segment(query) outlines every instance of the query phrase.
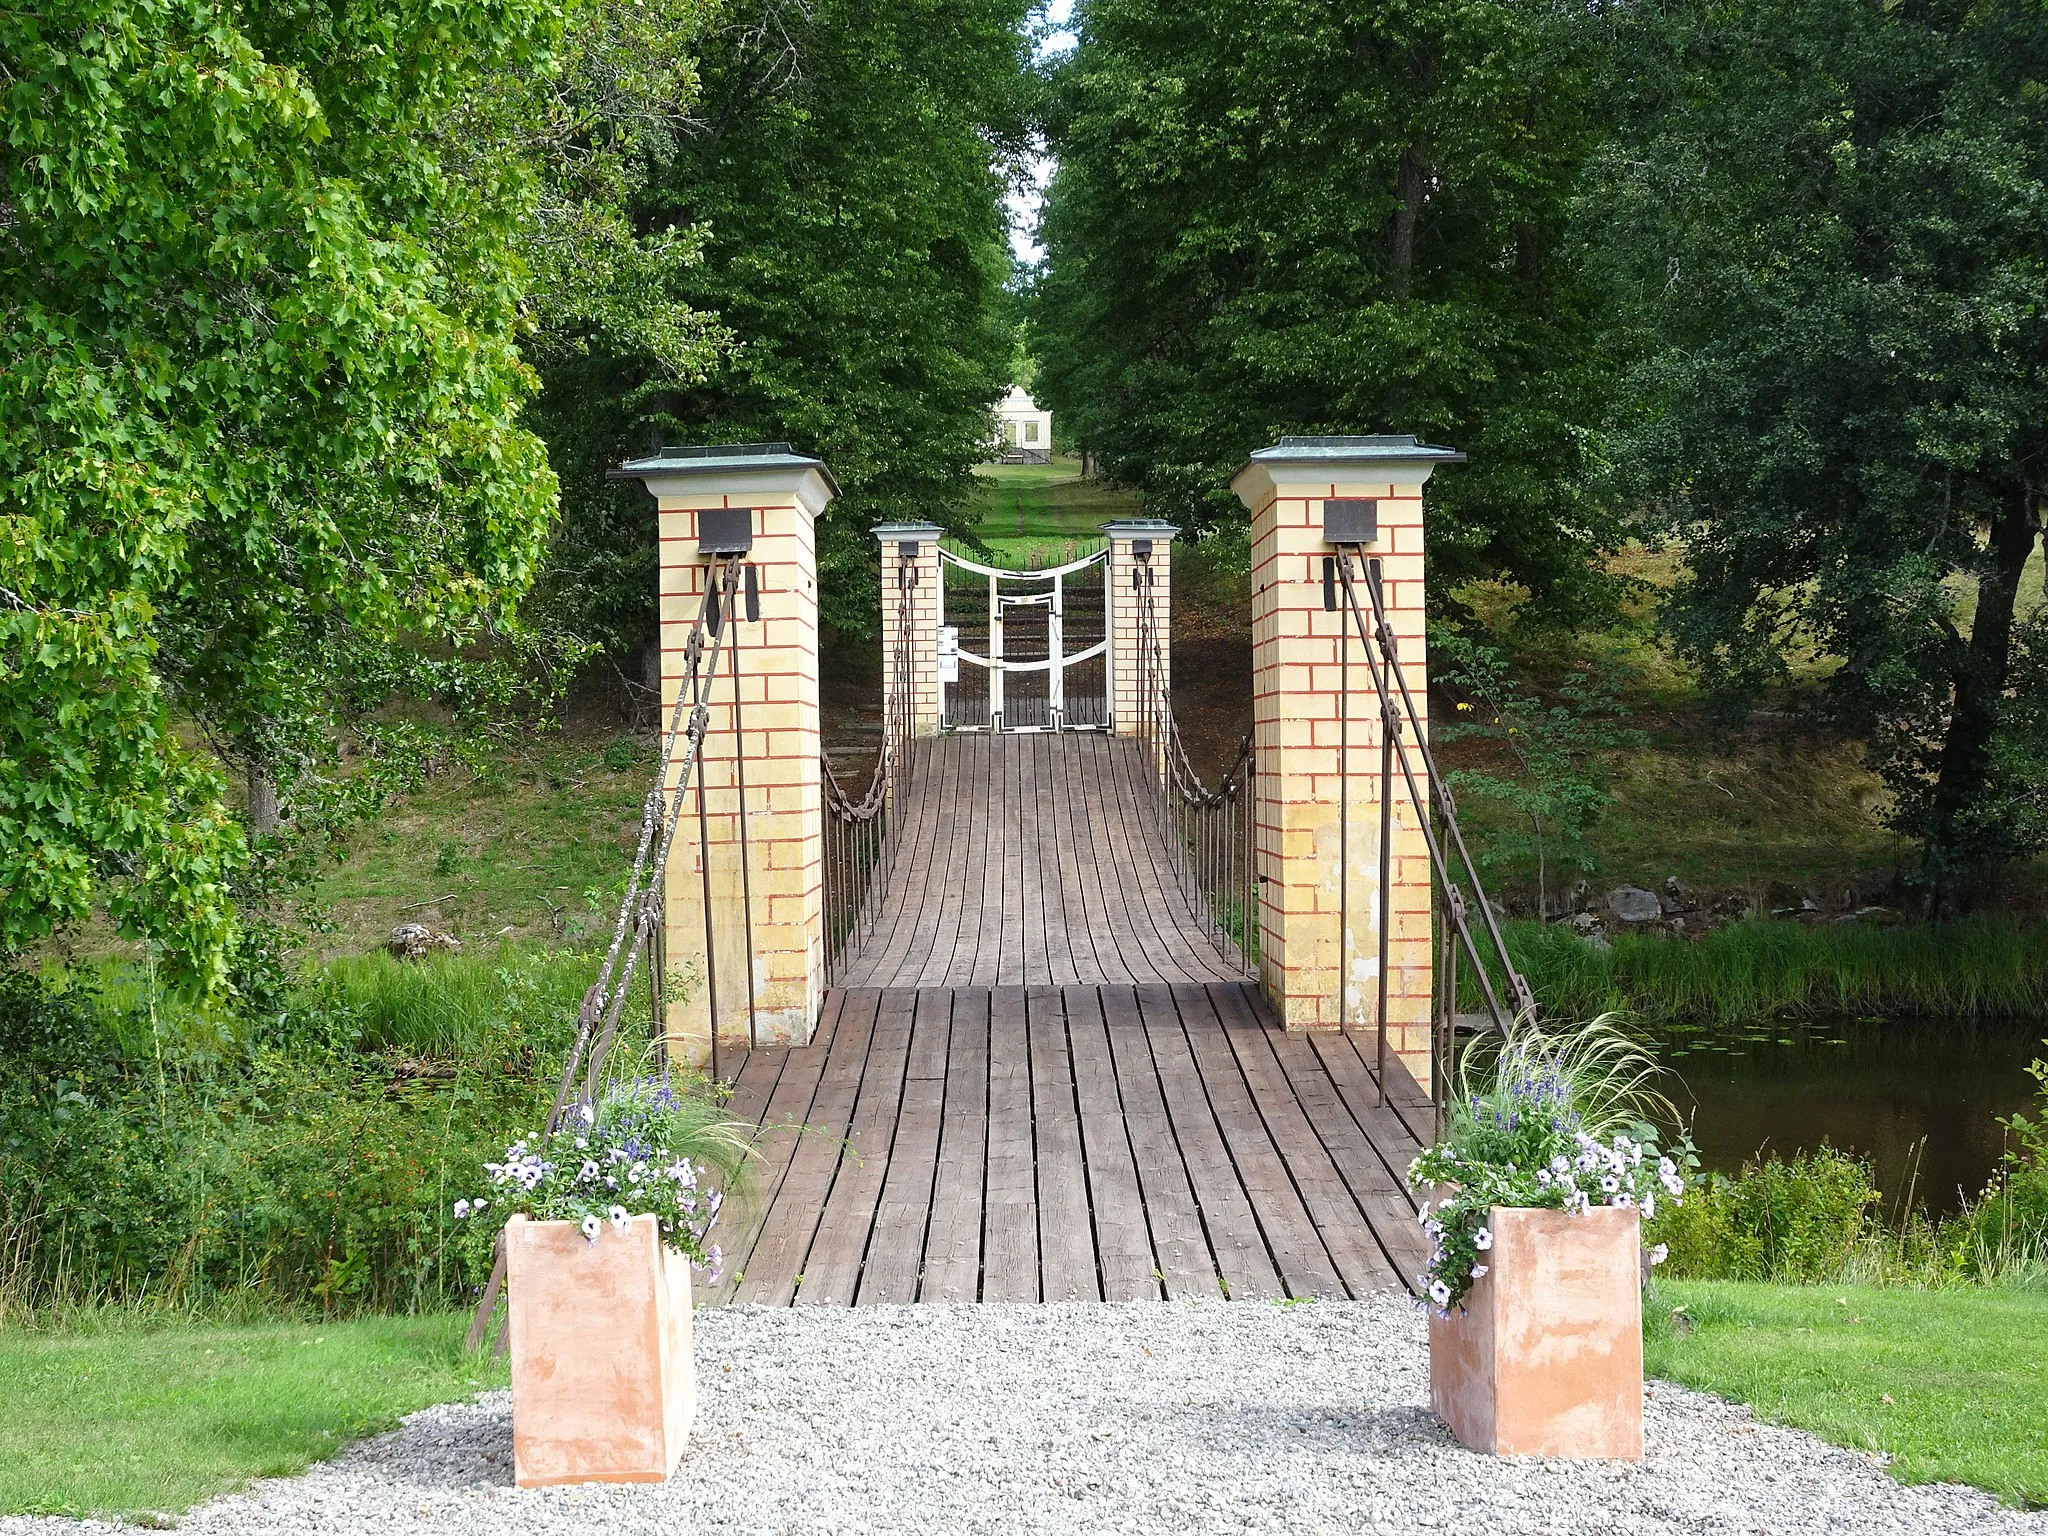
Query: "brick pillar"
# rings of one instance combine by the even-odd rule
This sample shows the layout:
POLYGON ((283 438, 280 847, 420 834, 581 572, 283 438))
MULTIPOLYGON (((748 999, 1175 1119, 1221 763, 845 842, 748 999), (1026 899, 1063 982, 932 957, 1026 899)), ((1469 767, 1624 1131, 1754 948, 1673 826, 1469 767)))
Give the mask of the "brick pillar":
MULTIPOLYGON (((700 535, 723 532, 704 512, 746 508, 752 546, 745 558, 758 572, 760 619, 728 630, 717 677, 708 688, 709 728, 703 749, 716 997, 708 987, 703 875, 694 784, 686 793, 665 886, 666 1028, 672 1056, 695 1066, 709 1063, 713 1017, 722 1048, 749 1045, 749 974, 753 983, 755 1037, 761 1045, 809 1040, 824 985, 821 797, 815 520, 838 489, 823 464, 779 444, 670 449, 624 465, 614 477, 640 479, 658 501, 664 725, 685 681, 685 642, 701 609, 714 557, 700 552, 700 535), (745 777, 747 877, 743 886, 738 785, 741 766, 745 777), (733 656, 738 658, 741 742, 735 740, 733 656)), ((671 770, 669 790, 678 788, 679 767, 671 770)))
MULTIPOLYGON (((1348 613, 1325 612, 1321 562, 1337 551, 1325 538, 1326 501, 1368 499, 1377 502, 1377 536, 1359 553, 1381 559, 1389 619, 1417 710, 1426 711, 1422 487, 1437 463, 1462 461, 1462 455, 1401 436, 1284 439, 1253 455, 1231 484, 1251 513, 1254 695, 1262 986, 1288 1030, 1377 1025, 1380 923, 1390 921, 1389 1044, 1426 1089, 1430 1071, 1431 875, 1420 820, 1429 807, 1413 805, 1395 762, 1392 913, 1378 912, 1380 721, 1364 646, 1354 631, 1350 637, 1349 850, 1342 848, 1340 656, 1348 613)), ((1372 617, 1361 568, 1357 596, 1370 634, 1372 617)))
POLYGON ((936 735, 940 729, 938 686, 938 643, 940 585, 939 552, 940 527, 927 523, 882 524, 872 530, 880 545, 881 572, 882 650, 885 718, 891 718, 900 687, 909 687, 913 735, 936 735), (899 614, 907 596, 909 617, 908 678, 900 681, 894 674, 899 648, 899 614))
POLYGON ((1141 710, 1139 628, 1140 605, 1149 589, 1160 645, 1159 665, 1164 683, 1171 684, 1171 542, 1179 530, 1175 525, 1155 520, 1125 520, 1100 525, 1110 544, 1107 580, 1108 674, 1112 727, 1115 734, 1130 735, 1137 732, 1141 710))

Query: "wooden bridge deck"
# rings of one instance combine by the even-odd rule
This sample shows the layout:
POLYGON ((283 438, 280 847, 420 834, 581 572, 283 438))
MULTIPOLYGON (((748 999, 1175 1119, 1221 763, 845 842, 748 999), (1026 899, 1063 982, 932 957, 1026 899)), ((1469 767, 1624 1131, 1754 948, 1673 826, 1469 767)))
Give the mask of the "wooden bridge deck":
POLYGON ((1206 925, 1180 887, 1175 862, 1158 829, 1158 798, 1135 742, 1096 733, 952 734, 921 743, 892 835, 896 862, 867 932, 850 945, 835 974, 840 986, 859 988, 991 987, 1224 982, 1243 978, 1237 956, 1206 925))
POLYGON ((1403 1072, 1382 1108, 1367 1035, 1290 1036, 1274 1026, 1257 991, 1242 983, 840 989, 830 994, 818 1037, 808 1046, 750 1053, 733 1060, 733 1112, 764 1126, 747 1194, 731 1204, 722 1226, 728 1272, 703 1300, 783 1305, 933 1301, 1354 1296, 1411 1282, 1427 1252, 1402 1176, 1429 1128, 1427 1101, 1403 1072))

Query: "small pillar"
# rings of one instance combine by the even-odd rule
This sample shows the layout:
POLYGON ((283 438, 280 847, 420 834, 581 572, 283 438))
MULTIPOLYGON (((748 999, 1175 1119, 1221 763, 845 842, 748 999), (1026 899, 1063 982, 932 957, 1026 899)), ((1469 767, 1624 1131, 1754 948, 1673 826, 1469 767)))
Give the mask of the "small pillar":
MULTIPOLYGON (((686 678, 686 642, 700 612, 716 556, 700 551, 700 540, 729 533, 705 512, 746 509, 751 546, 744 558, 757 572, 760 618, 746 621, 744 599, 708 689, 709 727, 703 750, 707 837, 700 852, 695 783, 686 794, 665 884, 665 1025, 671 1056, 696 1067, 710 1063, 714 1018, 721 1049, 808 1041, 824 988, 823 867, 815 520, 838 491, 823 463, 778 443, 667 449, 614 470, 615 478, 639 478, 659 507, 662 692, 665 729, 686 678), (707 963, 703 852, 708 852, 713 966, 707 963), (746 782, 745 878, 739 813, 741 768, 746 782), (738 658, 740 740, 735 733, 733 665, 738 658)), ((679 789, 681 743, 666 788, 679 789)))
POLYGON ((901 689, 908 688, 912 735, 936 735, 940 729, 938 640, 940 588, 939 541, 945 530, 931 523, 895 523, 876 526, 872 531, 881 546, 882 663, 885 719, 893 718, 901 689), (905 610, 908 617, 907 678, 896 677, 905 610))
MULTIPOLYGON (((1325 536, 1326 501, 1373 501, 1377 535, 1357 554, 1381 560, 1388 617, 1415 704, 1427 727, 1422 488, 1435 466, 1464 456, 1402 436, 1288 438, 1253 455, 1231 484, 1250 512, 1261 986, 1289 1031, 1377 1025, 1380 925, 1391 923, 1387 1022, 1390 1047, 1426 1089, 1430 1075, 1432 877, 1421 820, 1429 813, 1427 780, 1412 741, 1410 755, 1426 803, 1415 805, 1395 765, 1391 912, 1379 912, 1379 789, 1381 726, 1368 658, 1348 612, 1324 610, 1323 561, 1338 552, 1325 536), (1343 770, 1342 646, 1349 644, 1348 776, 1343 770), (1343 833, 1346 782, 1350 833, 1343 833)), ((1356 593, 1370 635, 1373 614, 1360 567, 1356 593)))
POLYGON ((1156 662, 1159 686, 1171 689, 1171 542, 1179 531, 1176 525, 1156 520, 1124 520, 1099 525, 1108 539, 1107 604, 1110 714, 1114 735, 1133 735, 1139 730, 1143 707, 1140 691, 1145 677, 1140 649, 1140 614, 1149 593, 1160 649, 1156 662))

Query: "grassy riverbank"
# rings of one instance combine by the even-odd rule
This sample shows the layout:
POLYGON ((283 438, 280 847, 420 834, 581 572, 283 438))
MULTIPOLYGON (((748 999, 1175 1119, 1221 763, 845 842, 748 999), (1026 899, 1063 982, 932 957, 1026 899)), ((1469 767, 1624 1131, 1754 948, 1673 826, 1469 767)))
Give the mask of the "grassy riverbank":
POLYGON ((221 1327, 190 1323, 147 1325, 134 1315, 110 1311, 62 1333, 0 1331, 0 1457, 0 1513, 171 1515, 253 1478, 293 1475, 355 1439, 390 1428, 405 1413, 505 1383, 503 1364, 460 1349, 467 1317, 447 1314, 328 1323, 221 1327))
MULTIPOLYGON (((1976 917, 1938 924, 1801 923, 1763 918, 1736 923, 1690 941, 1617 934, 1606 951, 1591 947, 1564 925, 1517 921, 1507 924, 1508 946, 1550 1016, 1583 1018, 1618 1009, 1645 1019, 1735 1025, 1802 1016, 1919 1015, 1948 1018, 2048 1016, 2048 925, 2000 917, 1976 917)), ((1476 988, 1465 1006, 1480 1006, 1476 988)))
POLYGON ((1990 1288, 1938 1290, 1695 1282, 1665 1284, 1646 1306, 1648 1373, 1750 1404, 1763 1417, 1810 1431, 1839 1445, 1889 1456, 1892 1474, 1904 1482, 1959 1481, 1983 1487, 2014 1503, 2048 1504, 2048 1291, 1990 1288))

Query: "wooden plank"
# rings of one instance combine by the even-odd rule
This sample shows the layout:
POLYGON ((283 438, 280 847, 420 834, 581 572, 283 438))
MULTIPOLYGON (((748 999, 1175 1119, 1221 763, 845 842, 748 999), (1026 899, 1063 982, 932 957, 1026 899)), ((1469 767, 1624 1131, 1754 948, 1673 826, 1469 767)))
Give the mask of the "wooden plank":
MULTIPOLYGON (((1068 985, 1062 993, 1088 1191, 1103 1298, 1111 1302, 1160 1299, 1162 1278, 1155 1259, 1129 1130, 1104 1019, 1101 988, 1068 985)), ((1204 1242, 1199 1244, 1203 1271, 1212 1271, 1204 1242)), ((1180 1159, 1176 1147, 1171 1155, 1176 1168, 1180 1159)))
POLYGON ((1364 1132, 1396 1187, 1413 1210, 1417 1203, 1406 1187, 1406 1169, 1422 1148, 1407 1126, 1391 1108, 1378 1104, 1378 1090, 1349 1032, 1316 1032, 1305 1037, 1352 1117, 1364 1132))
POLYGON ((746 1121, 758 1125, 787 1058, 787 1049, 763 1049, 738 1053, 745 1057, 730 1081, 730 1096, 725 1106, 725 1113, 730 1119, 746 1121))
POLYGON ((700 1305, 716 1305, 729 1300, 744 1275, 767 1218, 789 1168, 801 1126, 810 1109, 824 1066, 836 1016, 844 1005, 844 993, 828 992, 817 1031, 809 1044, 761 1054, 763 1059, 775 1058, 780 1066, 768 1101, 752 1114, 735 1113, 734 1118, 751 1118, 761 1127, 752 1144, 752 1155, 735 1184, 728 1188, 714 1240, 721 1251, 722 1271, 716 1280, 705 1279, 696 1290, 700 1305))
POLYGON ((1169 1299, 1221 1295, 1217 1262, 1196 1201, 1173 1122, 1169 1116, 1135 991, 1126 987, 1097 988, 1104 1012, 1108 1041, 1144 1204, 1144 1212, 1160 1280, 1169 1299))
POLYGON ((1166 1106, 1227 1296, 1236 1299, 1278 1298, 1287 1295, 1259 1218, 1231 1160, 1169 989, 1161 984, 1137 988, 1138 1005, 1166 1106))
POLYGON ((1155 979, 1149 969, 1140 969, 1144 958, 1122 907, 1125 871, 1118 867, 1110 849, 1110 822, 1115 806, 1104 794, 1104 781, 1114 766, 1107 740, 1090 737, 1090 744, 1077 760, 1073 841, 1083 856, 1083 909, 1102 982, 1127 984, 1155 979))
POLYGON ((946 770, 941 788, 944 795, 946 838, 942 860, 934 876, 943 882, 929 947, 917 977, 917 984, 926 987, 946 986, 968 904, 965 894, 969 870, 971 841, 957 823, 966 790, 964 776, 969 770, 968 738, 942 737, 935 746, 943 753, 946 770))
MULTIPOLYGON (((1322 1132, 1322 1123, 1311 1119, 1274 1050, 1268 1031, 1252 1014, 1237 986, 1221 985, 1203 989, 1223 1026, 1223 1038, 1230 1047, 1267 1131, 1347 1291, 1355 1298, 1399 1286, 1394 1255, 1375 1231, 1374 1221, 1387 1225, 1385 1207, 1369 1208, 1356 1197, 1322 1132)), ((1338 1143, 1374 1170, 1379 1163, 1330 1089, 1327 1102, 1320 1105, 1334 1132, 1349 1128, 1352 1138, 1338 1143)))
POLYGON ((1022 841, 1021 811, 1023 800, 1018 780, 1021 755, 1014 737, 1001 738, 997 754, 1001 773, 999 795, 1003 836, 998 938, 993 986, 1021 986, 1024 980, 1019 940, 1025 856, 1022 841))
POLYGON ((917 1298, 934 1188, 946 1094, 946 1055, 950 1033, 951 994, 943 991, 912 992, 915 1010, 899 1119, 855 1300, 861 1305, 911 1302, 917 1298))
POLYGON ((990 999, 986 990, 954 989, 951 996, 951 1022, 940 1151, 925 1249, 925 1263, 919 1294, 921 1300, 972 1302, 979 1299, 988 1120, 990 999))
POLYGON ((1000 964, 1004 901, 1004 880, 1007 855, 1008 817, 1001 801, 1001 775, 1004 755, 999 749, 1002 739, 992 734, 977 742, 977 753, 983 759, 984 771, 975 784, 975 802, 970 812, 970 821, 979 823, 984 839, 979 920, 968 969, 956 967, 954 977, 961 983, 984 987, 995 987, 1000 964))
POLYGON ((1275 1263, 1291 1296, 1329 1298, 1347 1294, 1341 1275, 1257 1108, 1205 988, 1183 986, 1170 989, 1217 1121, 1247 1195, 1258 1217, 1275 1263))
POLYGON ((1033 987, 1026 994, 1036 1150, 1037 1198, 1042 1297, 1047 1301, 1103 1299, 1094 1249, 1087 1180, 1072 1074, 1063 996, 1057 988, 1033 987))
POLYGON ((1359 1206, 1365 1213, 1397 1280, 1413 1291, 1430 1248, 1410 1201, 1346 1106, 1311 1045, 1305 1038, 1268 1030, 1266 1040, 1286 1074, 1305 1115, 1315 1127, 1359 1206))
POLYGON ((795 1137, 794 1152, 733 1298, 737 1302, 780 1306, 791 1303, 842 1154, 844 1137, 852 1115, 881 994, 874 988, 844 991, 843 1004, 830 1041, 826 1062, 806 1121, 807 1133, 795 1137))
POLYGON ((1037 1213, 1030 1066, 1025 996, 1021 989, 993 989, 990 995, 988 1134, 984 1215, 982 1297, 986 1301, 1035 1301, 1040 1299, 1037 1213))
POLYGON ((900 1115, 915 993, 901 988, 882 992, 862 1074, 851 1127, 794 1297, 797 1305, 846 1304, 853 1300, 872 1231, 900 1115))

